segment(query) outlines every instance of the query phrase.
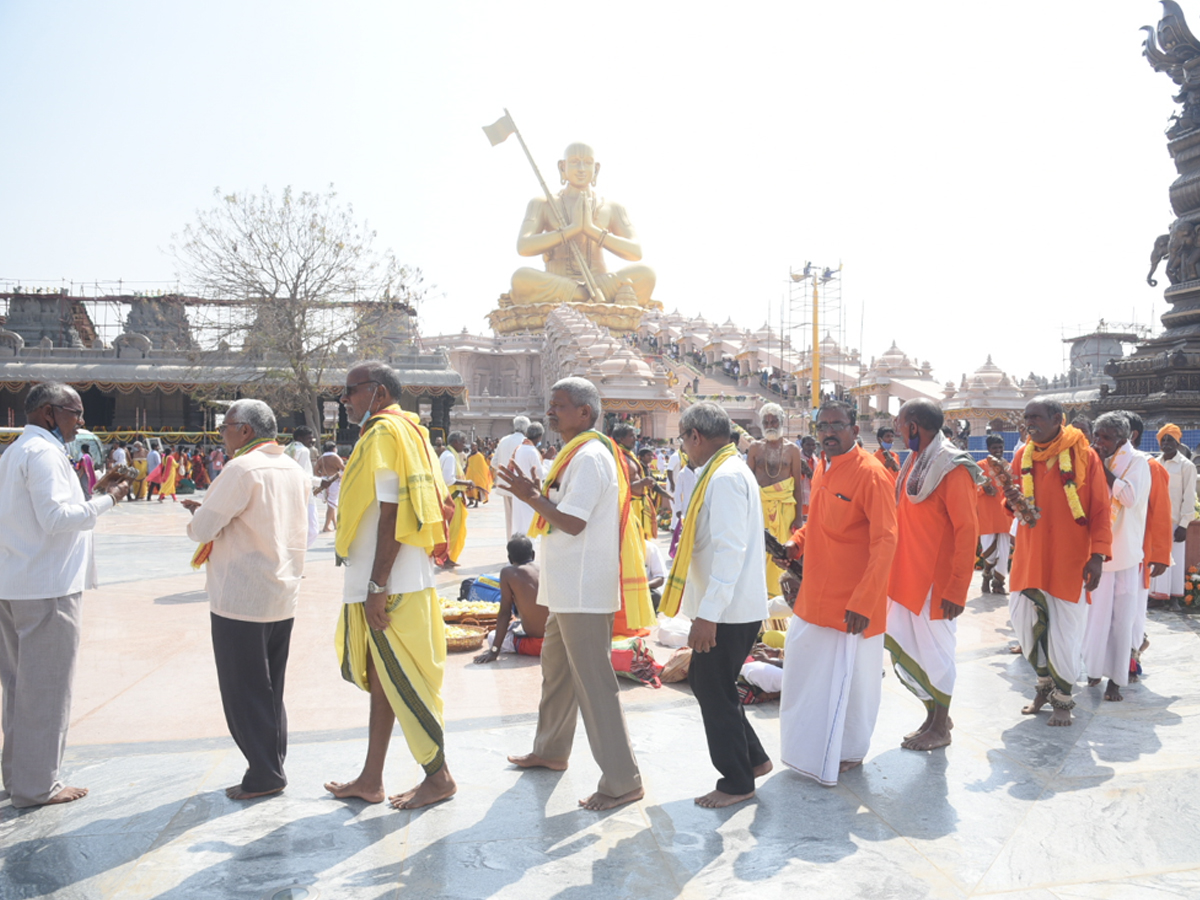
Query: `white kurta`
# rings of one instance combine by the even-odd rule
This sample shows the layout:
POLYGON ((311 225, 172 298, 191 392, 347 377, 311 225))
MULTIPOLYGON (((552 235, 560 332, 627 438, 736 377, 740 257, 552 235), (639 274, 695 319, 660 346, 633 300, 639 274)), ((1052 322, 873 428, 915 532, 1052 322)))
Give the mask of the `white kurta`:
POLYGON ((882 680, 883 634, 867 638, 812 624, 797 616, 792 619, 787 632, 780 713, 781 759, 786 766, 829 787, 837 783, 841 762, 862 762, 868 750, 879 708, 882 680))

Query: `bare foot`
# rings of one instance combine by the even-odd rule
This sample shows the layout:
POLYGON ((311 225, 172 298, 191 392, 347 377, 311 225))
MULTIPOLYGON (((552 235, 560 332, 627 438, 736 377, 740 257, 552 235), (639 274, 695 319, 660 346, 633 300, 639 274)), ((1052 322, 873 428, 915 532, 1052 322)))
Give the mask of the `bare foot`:
POLYGON ((457 792, 457 786, 445 766, 437 772, 429 776, 413 789, 389 798, 390 805, 396 809, 416 809, 450 799, 457 792))
POLYGON ((839 769, 839 773, 844 773, 857 767, 861 767, 863 764, 863 760, 857 760, 853 761, 847 760, 840 761, 839 769))
POLYGON ((755 792, 739 795, 733 795, 718 790, 714 790, 708 794, 695 798, 695 804, 702 807, 713 809, 728 807, 755 797, 755 792))
POLYGON ((1054 709, 1050 718, 1047 722, 1047 726, 1070 726, 1073 724, 1071 714, 1069 710, 1061 709, 1054 709))
POLYGON ((225 793, 227 797, 232 800, 248 800, 280 793, 285 789, 281 787, 269 791, 257 792, 248 792, 243 790, 239 784, 226 788, 225 793))
POLYGON ((325 789, 340 799, 358 798, 370 803, 381 803, 385 798, 385 793, 382 784, 374 785, 368 785, 360 784, 360 778, 348 783, 330 782, 324 785, 325 789))
POLYGON ((644 789, 639 787, 618 797, 613 797, 597 792, 584 800, 580 800, 579 804, 582 808, 595 811, 604 811, 642 799, 644 795, 644 789))
POLYGON ((753 768, 752 771, 755 778, 761 777, 767 774, 773 770, 773 766, 772 761, 768 760, 763 763, 753 768))
POLYGON ((44 805, 49 805, 66 803, 81 799, 88 794, 88 788, 72 787, 65 787, 48 799, 44 805))
POLYGON ((1138 652, 1143 653, 1150 645, 1148 637, 1144 636, 1138 652))
POLYGON ((1025 715, 1029 715, 1036 714, 1049 700, 1049 691, 1038 690, 1032 703, 1022 708, 1021 712, 1025 715))
POLYGON ((1110 678, 1104 694, 1104 700, 1109 701, 1118 702, 1123 700, 1123 696, 1119 689, 1119 686, 1110 678))
POLYGON ((1095 686, 1099 684, 1102 678, 1087 678, 1087 686, 1091 687, 1095 686))
POLYGON ((949 745, 952 739, 949 728, 943 729, 931 727, 902 742, 902 748, 911 750, 928 751, 949 745))
POLYGON ((1019 655, 1023 654, 1022 646, 1018 643, 1013 645, 1009 647, 1009 652, 1014 655, 1019 655))
POLYGON ((560 761, 544 759, 531 753, 523 756, 508 756, 507 760, 511 763, 521 768, 545 768, 556 771, 565 771, 568 767, 568 762, 565 760, 560 761))

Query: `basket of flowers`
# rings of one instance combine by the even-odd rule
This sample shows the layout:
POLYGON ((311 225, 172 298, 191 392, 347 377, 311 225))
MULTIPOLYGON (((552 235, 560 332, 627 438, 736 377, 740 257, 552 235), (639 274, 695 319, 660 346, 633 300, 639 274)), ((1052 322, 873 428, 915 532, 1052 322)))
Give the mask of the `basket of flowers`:
POLYGON ((445 632, 448 652, 464 652, 480 649, 487 635, 487 629, 479 626, 456 624, 445 626, 445 632))

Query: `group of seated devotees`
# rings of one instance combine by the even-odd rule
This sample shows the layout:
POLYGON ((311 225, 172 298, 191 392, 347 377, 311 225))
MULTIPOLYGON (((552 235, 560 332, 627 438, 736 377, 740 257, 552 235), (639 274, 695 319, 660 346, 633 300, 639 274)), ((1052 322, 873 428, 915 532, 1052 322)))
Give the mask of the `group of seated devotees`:
POLYGON ((529 656, 540 656, 549 611, 547 607, 538 605, 539 570, 536 564, 532 541, 525 535, 513 535, 507 545, 509 565, 502 569, 499 577, 501 592, 500 608, 495 629, 488 637, 489 648, 474 658, 476 664, 485 664, 495 661, 503 650, 529 656))

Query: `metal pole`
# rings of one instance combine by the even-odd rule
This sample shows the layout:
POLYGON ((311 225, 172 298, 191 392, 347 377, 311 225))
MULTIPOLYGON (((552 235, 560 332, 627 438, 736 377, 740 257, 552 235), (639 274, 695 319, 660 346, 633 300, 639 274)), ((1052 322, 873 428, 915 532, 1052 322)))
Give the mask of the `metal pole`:
POLYGON ((812 338, 811 373, 812 377, 811 388, 811 408, 814 421, 820 405, 821 369, 819 342, 819 285, 815 268, 812 275, 813 283, 813 298, 812 322, 813 334, 812 338))

